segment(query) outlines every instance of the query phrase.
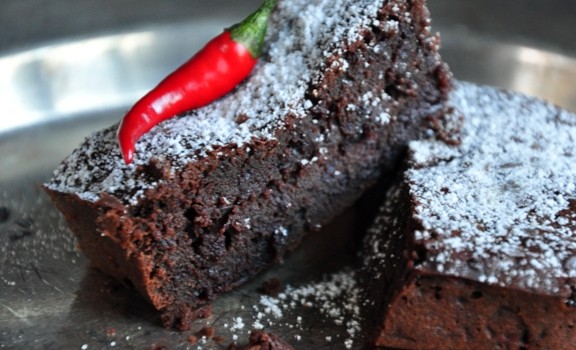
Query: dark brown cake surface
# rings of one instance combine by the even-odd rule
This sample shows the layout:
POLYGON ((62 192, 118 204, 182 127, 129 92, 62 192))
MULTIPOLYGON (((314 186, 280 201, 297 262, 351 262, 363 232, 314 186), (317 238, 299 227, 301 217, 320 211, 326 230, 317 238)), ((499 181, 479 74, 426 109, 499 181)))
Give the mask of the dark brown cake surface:
POLYGON ((410 143, 408 169, 399 183, 390 190, 389 196, 364 245, 364 282, 368 285, 367 298, 373 305, 371 318, 376 345, 404 349, 573 349, 576 341, 576 156, 574 149, 576 138, 576 116, 543 102, 521 95, 459 82, 452 93, 451 101, 465 117, 461 146, 455 147, 429 140, 410 143))
POLYGON ((424 1, 280 1, 271 22, 264 55, 250 78, 229 95, 207 107, 164 122, 145 135, 137 145, 134 164, 124 165, 117 145, 115 126, 93 134, 63 162, 46 188, 78 239, 81 248, 97 268, 120 279, 126 279, 161 311, 165 325, 187 328, 200 309, 221 293, 237 286, 296 247, 306 233, 317 229, 354 201, 382 175, 394 170, 409 141, 441 124, 451 76, 437 54, 439 38, 430 33, 430 22, 424 1))

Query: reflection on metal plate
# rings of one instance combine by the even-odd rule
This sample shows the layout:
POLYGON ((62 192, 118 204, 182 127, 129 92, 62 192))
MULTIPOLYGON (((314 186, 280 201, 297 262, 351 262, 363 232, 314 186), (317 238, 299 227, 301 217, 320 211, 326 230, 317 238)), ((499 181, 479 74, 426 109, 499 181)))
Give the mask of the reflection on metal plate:
POLYGON ((440 32, 444 33, 442 54, 450 66, 456 78, 500 87, 517 91, 547 100, 576 113, 576 59, 534 48, 508 43, 504 43, 465 31, 449 31, 440 29, 440 32))
POLYGON ((0 133, 52 119, 56 119, 74 116, 81 113, 99 111, 128 106, 152 87, 164 76, 183 62, 195 52, 212 36, 220 31, 224 24, 216 21, 210 21, 167 26, 130 33, 92 38, 75 42, 56 44, 10 55, 0 59, 0 94, 3 100, 3 111, 4 117, 0 118, 0 133))
MULTIPOLYGON (((117 348, 155 348, 183 349, 200 347, 222 349, 239 333, 244 341, 252 323, 234 332, 224 324, 236 322, 239 316, 248 323, 260 296, 255 289, 269 277, 281 277, 283 283, 300 284, 320 278, 323 273, 336 271, 353 258, 348 234, 355 233, 348 220, 342 219, 311 238, 286 262, 263 275, 259 279, 220 299, 214 305, 214 316, 198 324, 198 328, 208 325, 218 326, 217 335, 224 337, 224 342, 192 345, 188 339, 194 332, 179 333, 161 329, 155 312, 137 296, 87 267, 87 260, 75 250, 75 244, 64 223, 38 185, 49 177, 52 169, 86 134, 118 120, 123 110, 168 72, 177 66, 225 24, 214 19, 207 22, 176 23, 123 34, 117 34, 61 43, 0 57, 0 97, 2 101, 0 130, 0 348, 96 349, 117 348), (320 242, 329 235, 331 244, 328 248, 320 242)), ((544 98, 576 112, 576 60, 554 53, 474 35, 470 32, 445 30, 443 54, 458 78, 513 89, 544 98)), ((277 322, 271 328, 301 349, 341 349, 346 332, 343 328, 301 307, 277 322), (295 328, 299 315, 307 315, 301 326, 295 328)), ((360 339, 354 345, 359 348, 360 339)))

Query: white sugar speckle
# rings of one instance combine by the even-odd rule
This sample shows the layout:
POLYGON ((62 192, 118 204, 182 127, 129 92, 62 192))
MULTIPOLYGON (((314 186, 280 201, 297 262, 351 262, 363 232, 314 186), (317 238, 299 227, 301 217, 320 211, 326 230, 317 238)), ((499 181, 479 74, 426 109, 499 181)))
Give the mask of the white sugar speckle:
POLYGON ((289 232, 285 227, 280 227, 275 230, 275 234, 285 236, 283 237, 287 237, 289 232))
POLYGON ((245 326, 245 325, 242 318, 240 317, 236 317, 233 321, 233 323, 231 327, 229 328, 232 330, 242 330, 245 326))

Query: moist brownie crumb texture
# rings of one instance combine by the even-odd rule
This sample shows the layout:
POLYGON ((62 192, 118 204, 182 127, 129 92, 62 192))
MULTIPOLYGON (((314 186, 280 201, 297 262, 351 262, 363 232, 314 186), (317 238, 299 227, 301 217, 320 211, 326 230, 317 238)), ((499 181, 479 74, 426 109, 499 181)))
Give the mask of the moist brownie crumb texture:
POLYGON ((451 76, 438 55, 439 38, 431 33, 428 13, 423 1, 312 1, 280 1, 271 21, 264 55, 250 78, 230 94, 209 106, 163 122, 141 138, 136 147, 136 157, 131 165, 124 164, 116 140, 116 126, 94 133, 60 165, 46 189, 77 237, 81 248, 95 267, 120 279, 127 280, 160 311, 165 325, 187 329, 193 318, 207 312, 198 310, 221 293, 237 286, 296 247, 305 233, 316 230, 354 201, 382 175, 394 171, 410 140, 418 138, 444 122, 444 104, 451 86, 451 76))
POLYGON ((576 181, 576 116, 541 101, 521 95, 458 82, 450 100, 465 117, 461 147, 453 147, 432 140, 416 141, 410 144, 408 168, 402 181, 391 189, 387 200, 364 245, 364 281, 369 285, 368 296, 377 310, 373 319, 378 344, 391 347, 427 349, 495 348, 532 349, 573 349, 576 342, 576 181))

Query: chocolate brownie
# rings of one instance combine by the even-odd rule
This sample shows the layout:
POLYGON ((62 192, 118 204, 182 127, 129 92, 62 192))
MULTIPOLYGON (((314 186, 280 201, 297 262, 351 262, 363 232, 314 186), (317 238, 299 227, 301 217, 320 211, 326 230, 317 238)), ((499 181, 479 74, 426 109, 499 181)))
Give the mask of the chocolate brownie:
POLYGON ((441 123, 452 76, 438 55, 439 37, 431 33, 429 14, 423 0, 410 1, 394 0, 331 1, 287 0, 279 2, 271 21, 264 54, 250 78, 225 97, 206 107, 163 122, 138 141, 134 164, 124 165, 116 140, 117 125, 92 134, 55 170, 55 176, 45 187, 55 204, 63 213, 81 248, 95 267, 122 280, 127 280, 161 312, 164 326, 187 329, 198 308, 208 304, 219 294, 240 285, 253 275, 273 263, 279 261, 299 244, 305 233, 316 230, 353 202, 383 174, 395 168, 408 143, 441 123))
POLYGON ((411 142, 407 168, 403 177, 392 189, 364 243, 363 256, 363 282, 366 286, 374 345, 406 349, 574 349, 576 342, 576 168, 576 116, 546 103, 523 95, 457 82, 450 100, 464 116, 461 147, 455 147, 431 140, 411 142))

